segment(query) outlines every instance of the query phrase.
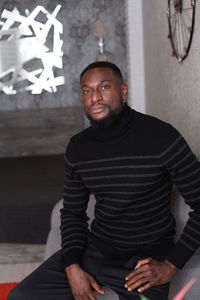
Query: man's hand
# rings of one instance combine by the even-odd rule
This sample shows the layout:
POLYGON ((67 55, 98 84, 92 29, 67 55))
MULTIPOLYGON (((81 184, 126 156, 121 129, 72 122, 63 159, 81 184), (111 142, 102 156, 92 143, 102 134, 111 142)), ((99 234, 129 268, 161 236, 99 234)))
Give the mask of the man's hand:
POLYGON ((104 294, 104 290, 102 288, 95 280, 91 275, 86 272, 77 264, 73 264, 66 268, 65 269, 72 292, 75 299, 76 300, 97 300, 97 299, 92 291, 91 286, 100 294, 104 294))
POLYGON ((177 270, 178 269, 167 260, 161 262, 153 259, 151 258, 147 258, 138 261, 136 266, 134 270, 130 273, 129 273, 125 279, 127 280, 125 287, 129 290, 127 291, 131 291, 138 288, 138 292, 143 292, 148 289, 152 286, 155 286, 164 284, 170 281, 173 276, 176 272, 177 270))

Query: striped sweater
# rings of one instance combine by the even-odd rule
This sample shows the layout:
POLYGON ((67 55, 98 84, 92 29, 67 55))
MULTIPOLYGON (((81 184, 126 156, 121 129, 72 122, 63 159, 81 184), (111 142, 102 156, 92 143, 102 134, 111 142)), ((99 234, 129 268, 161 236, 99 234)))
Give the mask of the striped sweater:
POLYGON ((108 255, 127 255, 134 254, 146 256, 165 256, 171 263, 181 269, 200 245, 200 164, 184 139, 171 125, 151 116, 145 115, 126 106, 117 117, 114 124, 106 129, 90 127, 73 137, 68 145, 65 155, 65 164, 66 178, 64 188, 64 204, 61 213, 61 228, 63 259, 65 267, 75 263, 80 263, 83 252, 89 235, 90 235, 97 247, 108 255), (178 241, 174 245, 173 240, 175 232, 175 221, 170 209, 170 195, 173 182, 174 183, 191 209, 188 220, 178 241), (96 199, 95 216, 91 226, 91 233, 88 229, 86 210, 90 193, 94 194, 96 199))

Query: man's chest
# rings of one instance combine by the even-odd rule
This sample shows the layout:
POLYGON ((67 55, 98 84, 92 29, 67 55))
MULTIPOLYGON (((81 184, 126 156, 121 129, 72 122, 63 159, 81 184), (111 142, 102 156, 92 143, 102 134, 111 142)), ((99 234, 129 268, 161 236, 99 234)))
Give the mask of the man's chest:
POLYGON ((135 194, 147 192, 159 185, 168 176, 165 171, 160 164, 158 156, 154 155, 127 155, 125 156, 105 157, 100 159, 90 160, 83 162, 77 166, 77 171, 79 175, 90 192, 95 194, 106 193, 130 193, 135 194))

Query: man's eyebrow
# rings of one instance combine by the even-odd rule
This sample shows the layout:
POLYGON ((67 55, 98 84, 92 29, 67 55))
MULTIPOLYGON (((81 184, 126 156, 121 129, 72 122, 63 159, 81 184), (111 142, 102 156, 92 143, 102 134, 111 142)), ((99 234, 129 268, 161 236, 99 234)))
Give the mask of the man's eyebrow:
MULTIPOLYGON (((105 82, 112 82, 112 80, 107 79, 109 80, 106 79, 104 80, 99 81, 102 83, 105 82)), ((83 88, 89 86, 86 84, 84 84, 80 87, 83 88)))
POLYGON ((101 82, 103 83, 104 82, 111 82, 111 80, 102 80, 101 82))

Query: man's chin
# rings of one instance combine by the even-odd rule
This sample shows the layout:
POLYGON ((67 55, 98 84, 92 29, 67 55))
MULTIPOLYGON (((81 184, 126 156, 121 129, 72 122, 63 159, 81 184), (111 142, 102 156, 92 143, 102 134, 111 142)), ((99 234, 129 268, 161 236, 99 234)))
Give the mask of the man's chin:
POLYGON ((116 116, 113 112, 111 112, 105 116, 98 116, 94 118, 94 117, 91 116, 93 115, 87 115, 88 118, 92 127, 99 128, 106 128, 112 125, 116 116))

